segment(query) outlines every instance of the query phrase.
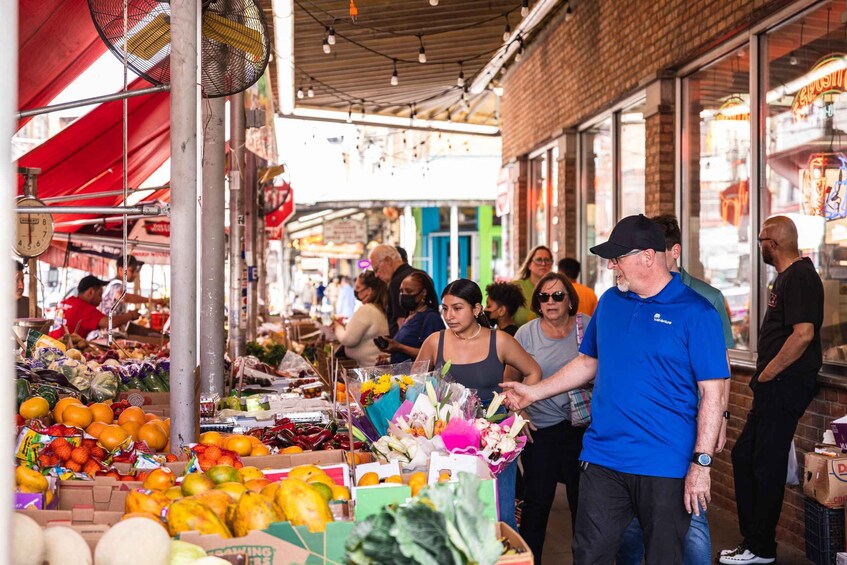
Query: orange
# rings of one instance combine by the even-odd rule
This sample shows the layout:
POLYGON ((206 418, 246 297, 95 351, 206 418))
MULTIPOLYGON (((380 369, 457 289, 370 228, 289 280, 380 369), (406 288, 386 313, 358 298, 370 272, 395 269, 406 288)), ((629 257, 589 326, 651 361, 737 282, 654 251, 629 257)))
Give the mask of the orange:
POLYGON ((262 444, 261 440, 257 437, 253 435, 247 435, 248 438, 251 442, 254 447, 255 447, 262 444))
POLYGON ((241 435, 233 435, 226 439, 224 446, 227 449, 236 453, 241 456, 249 456, 253 448, 252 442, 250 441, 248 437, 241 435))
POLYGON ((138 438, 143 441, 155 452, 160 452, 164 449, 168 442, 168 438, 163 429, 158 425, 152 422, 149 422, 142 425, 138 431, 138 438))
POLYGON ((114 415, 110 406, 104 403, 94 403, 89 407, 93 415, 93 420, 96 422, 101 422, 107 424, 113 423, 114 419, 114 415))
POLYGON ((270 455, 270 451, 269 451, 268 447, 261 443, 253 447, 249 455, 252 456, 263 456, 270 455))
POLYGON ((87 434, 97 439, 98 439, 102 431, 108 424, 95 420, 85 430, 87 434))
POLYGON ((54 420, 58 423, 64 423, 62 418, 64 409, 68 406, 72 404, 81 404, 80 400, 76 398, 72 397, 67 397, 59 400, 54 408, 54 420))
POLYGON ((120 425, 132 438, 135 442, 140 439, 138 435, 141 425, 137 422, 130 420, 120 425))
POLYGON ((125 441, 129 436, 128 432, 121 426, 115 424, 111 424, 105 426, 101 431, 98 437, 99 443, 106 449, 111 452, 113 451, 125 441))
POLYGON ((151 471, 144 481, 143 486, 145 489, 163 491, 175 485, 176 477, 173 472, 166 468, 161 467, 151 471))
POLYGON ((284 454, 302 453, 303 449, 301 447, 297 446, 290 446, 280 450, 279 453, 284 454))
POLYGON ((145 413, 145 421, 148 422, 159 419, 159 417, 157 414, 149 413, 145 413))
POLYGON ((62 413, 63 424, 84 429, 88 427, 93 422, 93 415, 90 409, 86 406, 79 404, 70 404, 62 413))
POLYGON ((130 421, 138 423, 140 425, 146 423, 145 415, 142 409, 136 406, 131 406, 123 411, 118 418, 117 423, 120 425, 130 421))
POLYGON ((199 439, 199 443, 206 445, 213 445, 219 447, 223 447, 224 438, 221 433, 214 431, 209 431, 201 434, 199 439))
POLYGON ((36 396, 24 401, 20 406, 19 413, 24 419, 39 418, 43 417, 49 414, 50 410, 48 401, 42 397, 36 396))

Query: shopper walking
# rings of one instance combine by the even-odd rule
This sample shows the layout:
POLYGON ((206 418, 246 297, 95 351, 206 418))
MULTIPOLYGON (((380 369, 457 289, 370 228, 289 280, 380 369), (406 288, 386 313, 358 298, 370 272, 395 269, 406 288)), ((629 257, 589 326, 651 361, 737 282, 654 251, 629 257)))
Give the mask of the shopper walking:
MULTIPOLYGON (((549 516, 558 482, 563 482, 567 490, 567 497, 573 525, 576 521, 579 490, 579 459, 585 427, 572 426, 568 393, 562 393, 529 405, 526 410, 532 425, 532 442, 527 444, 521 456, 524 484, 524 500, 521 517, 520 532, 535 556, 535 564, 540 565, 549 516)), ((563 275, 551 272, 541 278, 532 295, 531 308, 539 317, 520 327, 514 338, 541 367, 542 380, 550 377, 578 355, 579 343, 589 318, 578 312, 579 298, 570 281, 563 275)))
MULTIPOLYGON (((683 284, 694 290, 712 304, 721 319, 725 346, 727 350, 732 349, 734 345, 730 322, 725 305, 725 300, 721 291, 701 280, 693 277, 678 265, 678 260, 681 255, 681 231, 676 217, 672 215, 660 215, 650 219, 662 229, 665 239, 665 259, 670 272, 679 273, 683 284)), ((710 565, 713 559, 712 555, 710 531, 705 508, 698 514, 692 514, 690 527, 686 535, 683 565, 710 565)), ((637 519, 633 520, 622 536, 621 543, 616 559, 616 565, 641 565, 644 555, 643 532, 637 519)), ((727 405, 731 380, 726 378, 724 388, 724 412, 717 444, 715 448, 716 453, 722 452, 726 439, 726 428, 729 414, 727 405)))
POLYGON ((379 336, 387 334, 388 330, 387 318, 385 312, 388 300, 387 285, 381 280, 377 278, 373 271, 368 270, 360 274, 356 279, 354 292, 355 298, 361 302, 362 306, 354 312, 345 326, 337 320, 332 324, 336 338, 344 347, 345 356, 356 361, 360 367, 371 367, 375 365, 380 352, 373 340, 379 336))
POLYGON ((718 315, 709 303, 666 269, 664 236, 658 226, 642 215, 625 217, 614 227, 608 241, 590 250, 606 260, 616 279, 616 287, 604 293, 582 339, 579 356, 555 374, 534 386, 508 381, 501 386, 508 389, 508 404, 516 410, 532 403, 583 386, 596 377, 592 402, 592 422, 585 434, 581 456, 580 491, 573 548, 576 565, 613 562, 621 534, 635 516, 644 528, 647 564, 679 564, 683 558, 683 542, 690 523, 690 514, 706 508, 710 499, 710 463, 719 432, 723 400, 723 380, 729 376, 718 315), (698 410, 698 389, 701 397, 698 410))
POLYGON ((533 248, 526 257, 518 272, 518 278, 513 282, 520 288, 525 300, 525 306, 519 308, 514 318, 517 325, 520 326, 537 316, 527 307, 530 303, 532 294, 539 280, 546 274, 551 271, 553 263, 553 256, 551 250, 545 246, 541 245, 533 248))
POLYGON ((527 303, 520 289, 516 285, 506 282, 496 282, 486 286, 486 295, 485 314, 487 318, 496 328, 513 336, 517 333, 518 327, 515 323, 514 318, 518 309, 527 303))
MULTIPOLYGON (((417 357, 417 361, 429 361, 431 366, 439 367, 450 361, 449 376, 466 387, 475 389, 484 406, 490 403, 506 375, 506 366, 514 370, 516 378, 531 384, 541 380, 541 368, 514 338, 504 332, 489 329, 488 322, 483 313, 481 290, 477 284, 467 279, 459 279, 447 285, 441 296, 442 303, 441 312, 449 330, 442 330, 428 338, 424 343, 417 357)), ((517 459, 497 476, 499 519, 517 530, 515 514, 515 491, 517 464, 517 459)))
POLYGON ((593 289, 578 282, 578 278, 581 270, 581 266, 580 262, 573 258, 564 258, 558 262, 558 272, 568 277, 579 297, 579 309, 578 311, 588 316, 593 316, 598 300, 597 296, 593 289))
POLYGON ((369 252, 369 260, 376 275, 388 285, 389 299, 387 314, 389 326, 389 336, 395 337, 400 326, 404 320, 400 305, 400 284, 410 273, 417 272, 423 275, 424 286, 428 308, 438 311, 437 293, 430 277, 425 272, 415 268, 402 260, 401 256, 395 247, 383 244, 375 247, 369 252))
POLYGON ((753 402, 744 427, 732 451, 733 472, 740 529, 743 540, 736 549, 721 551, 720 563, 738 565, 771 563, 775 561, 777 547, 775 533, 782 507, 790 446, 799 419, 815 395, 817 374, 823 364, 820 331, 823 319, 823 286, 811 260, 799 255, 797 227, 788 217, 774 216, 765 221, 758 237, 763 261, 775 268, 778 274, 768 294, 768 305, 759 333, 756 371, 750 383, 753 393, 753 402))
POLYGON ((379 347, 383 351, 391 354, 390 360, 392 364, 416 359, 423 343, 430 335, 444 328, 444 324, 437 310, 431 307, 432 300, 427 289, 427 282, 432 282, 423 271, 413 270, 402 282, 399 289, 399 304, 397 312, 400 318, 404 319, 404 323, 393 337, 384 336, 379 340, 385 343, 379 347))

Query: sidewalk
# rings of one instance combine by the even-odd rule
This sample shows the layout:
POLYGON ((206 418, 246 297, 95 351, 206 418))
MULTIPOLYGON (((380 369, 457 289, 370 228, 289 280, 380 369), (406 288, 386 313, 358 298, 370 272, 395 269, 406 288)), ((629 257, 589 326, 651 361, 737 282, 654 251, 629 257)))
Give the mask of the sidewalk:
MULTIPOLYGON (((564 486, 559 484, 550 516, 543 555, 543 565, 569 565, 573 564, 571 552, 571 521, 564 486)), ((712 542, 712 553, 716 554, 721 549, 733 548, 738 544, 740 535, 735 517, 731 512, 712 506, 709 510, 709 518, 712 542)), ((812 563, 806 559, 804 553, 791 546, 780 544, 777 563, 781 565, 808 565, 812 563)))

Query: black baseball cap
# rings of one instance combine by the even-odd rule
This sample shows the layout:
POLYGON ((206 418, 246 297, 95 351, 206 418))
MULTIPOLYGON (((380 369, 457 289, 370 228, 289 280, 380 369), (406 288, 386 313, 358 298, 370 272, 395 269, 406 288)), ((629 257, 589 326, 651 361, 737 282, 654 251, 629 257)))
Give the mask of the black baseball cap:
POLYGON ((102 287, 107 286, 108 282, 100 279, 93 275, 89 275, 84 277, 80 281, 77 288, 78 294, 82 293, 93 287, 102 287))
POLYGON ((655 223, 641 214, 626 217, 619 221, 615 226, 606 242, 590 248, 592 253, 606 259, 614 259, 635 250, 641 250, 652 249, 658 252, 666 252, 665 238, 662 229, 655 223))

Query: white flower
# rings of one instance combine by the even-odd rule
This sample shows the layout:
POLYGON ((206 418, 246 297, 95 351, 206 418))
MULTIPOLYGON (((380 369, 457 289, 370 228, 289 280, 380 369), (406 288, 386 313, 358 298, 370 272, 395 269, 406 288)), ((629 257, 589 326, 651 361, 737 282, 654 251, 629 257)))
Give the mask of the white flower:
POLYGON ((506 397, 505 393, 495 393, 493 398, 486 412, 486 419, 489 419, 496 414, 506 397))
POLYGON ((517 447, 515 440, 511 436, 506 436, 497 444, 497 449, 505 455, 512 453, 517 447))
POLYGON ((508 435, 513 438, 516 437, 521 430, 528 421, 521 416, 522 415, 516 414, 513 424, 510 429, 508 435))

